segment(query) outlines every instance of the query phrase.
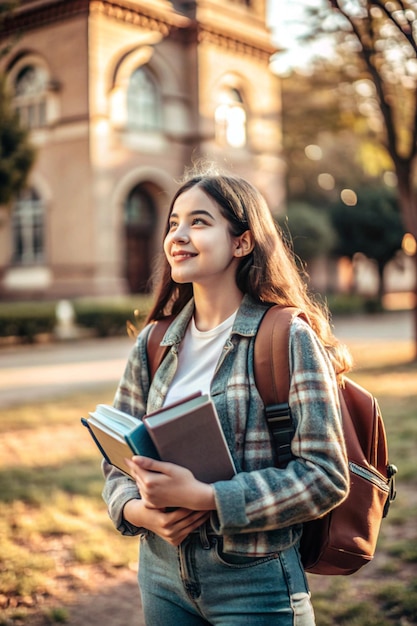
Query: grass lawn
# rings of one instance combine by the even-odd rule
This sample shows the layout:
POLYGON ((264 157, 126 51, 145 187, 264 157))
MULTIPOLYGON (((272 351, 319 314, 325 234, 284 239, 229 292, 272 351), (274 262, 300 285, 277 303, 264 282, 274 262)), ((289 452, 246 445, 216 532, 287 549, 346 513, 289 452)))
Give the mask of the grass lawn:
MULTIPOLYGON (((0 418, 0 626, 15 624, 33 625, 41 614, 45 624, 70 622, 69 606, 78 592, 136 567, 138 539, 121 537, 113 530, 101 498, 102 479, 97 451, 80 424, 80 416, 100 402, 111 402, 114 391, 112 387, 48 402, 33 403, 1 411, 0 418)), ((309 576, 318 626, 406 626, 417 623, 417 482, 415 456, 417 436, 417 365, 411 362, 412 346, 406 342, 368 343, 350 344, 358 365, 353 378, 373 392, 380 402, 388 434, 391 460, 399 467, 397 486, 398 495, 387 518, 383 522, 377 554, 373 562, 352 577, 329 577, 309 576)))

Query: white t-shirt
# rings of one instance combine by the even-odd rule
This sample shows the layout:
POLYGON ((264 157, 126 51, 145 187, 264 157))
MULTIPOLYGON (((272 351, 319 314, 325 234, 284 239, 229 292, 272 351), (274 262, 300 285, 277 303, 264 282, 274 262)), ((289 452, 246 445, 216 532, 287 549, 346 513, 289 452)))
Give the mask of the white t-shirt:
POLYGON ((164 405, 170 404, 196 392, 209 393, 211 381, 223 348, 232 328, 237 312, 236 310, 232 315, 216 327, 207 331, 199 331, 195 325, 194 316, 190 321, 179 349, 178 360, 178 367, 165 399, 164 405))

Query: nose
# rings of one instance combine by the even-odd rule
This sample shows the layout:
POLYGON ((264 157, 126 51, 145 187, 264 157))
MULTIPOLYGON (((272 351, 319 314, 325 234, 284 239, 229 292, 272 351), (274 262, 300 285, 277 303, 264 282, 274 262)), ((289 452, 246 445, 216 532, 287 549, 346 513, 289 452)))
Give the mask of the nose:
POLYGON ((175 242, 185 242, 189 241, 189 235, 187 225, 183 224, 179 224, 175 231, 173 232, 172 236, 172 240, 175 242))

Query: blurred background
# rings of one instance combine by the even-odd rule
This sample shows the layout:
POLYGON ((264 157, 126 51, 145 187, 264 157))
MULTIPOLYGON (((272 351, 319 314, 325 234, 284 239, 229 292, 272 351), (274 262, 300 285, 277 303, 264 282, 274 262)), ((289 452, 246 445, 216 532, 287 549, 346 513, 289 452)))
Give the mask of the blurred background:
POLYGON ((333 312, 415 308, 417 207, 415 178, 417 141, 415 3, 321 1, 237 0, 93 2, 46 0, 16 2, 1 2, 0 215, 0 336, 29 336, 52 330, 58 301, 66 300, 58 316, 74 316, 82 326, 99 324, 94 311, 122 307, 124 315, 151 290, 150 277, 159 252, 169 200, 187 169, 205 162, 246 177, 259 187, 310 276, 310 288, 326 296, 333 312), (37 300, 39 305, 31 308, 32 326, 23 320, 26 308, 18 303, 37 300))
POLYGON ((137 540, 119 537, 111 526, 101 499, 102 478, 96 449, 81 428, 79 419, 99 403, 111 402, 132 343, 132 337, 144 318, 152 296, 152 275, 160 249, 170 199, 187 171, 209 164, 247 178, 261 190, 276 221, 292 245, 312 291, 329 304, 337 334, 349 344, 357 363, 353 377, 378 396, 387 428, 391 460, 399 466, 398 497, 383 525, 376 560, 350 579, 312 577, 313 598, 319 626, 407 626, 417 623, 417 488, 415 467, 417 386, 416 238, 417 234, 417 0, 7 0, 0 7, 0 625, 42 626, 63 621, 72 626, 141 624, 141 613, 136 584, 137 540))

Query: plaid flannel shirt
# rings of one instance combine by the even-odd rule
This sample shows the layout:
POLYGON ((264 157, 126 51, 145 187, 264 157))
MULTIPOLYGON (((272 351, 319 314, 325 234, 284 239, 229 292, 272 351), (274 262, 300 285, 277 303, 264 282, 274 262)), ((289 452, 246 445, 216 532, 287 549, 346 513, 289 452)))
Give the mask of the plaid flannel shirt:
MULTIPOLYGON (((255 385, 253 365, 254 338, 266 308, 245 296, 238 311, 231 334, 224 347, 211 384, 211 395, 216 406, 228 444, 238 472, 231 480, 214 483, 216 510, 210 518, 215 531, 223 536, 224 550, 231 553, 259 556, 284 550, 294 544, 301 536, 303 522, 319 517, 338 505, 347 495, 349 481, 335 374, 328 357, 314 332, 302 319, 296 317, 291 326, 289 348, 291 380, 289 402, 297 428, 291 445, 294 458, 284 470, 273 467, 273 450, 264 412, 264 405, 255 385)), ((141 332, 132 351, 115 397, 114 406, 140 419, 145 413, 161 407, 177 366, 178 348, 193 312, 193 304, 191 300, 168 328, 162 343, 171 347, 150 384, 147 365, 146 343, 150 325, 141 332)), ((131 535, 148 532, 123 520, 123 507, 128 500, 140 497, 135 483, 103 460, 103 469, 106 481, 103 493, 113 523, 122 534, 131 535)))

